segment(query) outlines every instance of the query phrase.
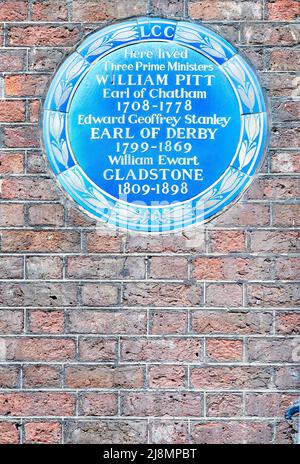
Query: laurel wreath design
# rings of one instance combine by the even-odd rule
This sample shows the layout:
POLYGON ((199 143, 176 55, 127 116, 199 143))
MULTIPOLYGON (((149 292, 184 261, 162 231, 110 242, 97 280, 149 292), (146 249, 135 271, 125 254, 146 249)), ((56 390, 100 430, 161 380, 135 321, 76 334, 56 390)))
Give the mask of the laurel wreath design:
POLYGON ((254 88, 251 82, 246 77, 245 72, 242 67, 238 62, 229 60, 225 63, 224 67, 232 78, 238 83, 237 88, 240 97, 245 106, 249 109, 249 112, 252 112, 255 105, 255 99, 256 101, 255 95, 254 88))
POLYGON ((220 58, 226 59, 226 53, 225 49, 221 46, 219 42, 212 38, 206 35, 203 35, 195 31, 184 27, 180 27, 176 29, 176 34, 175 38, 183 41, 189 43, 197 43, 202 51, 216 58, 222 59, 220 58))

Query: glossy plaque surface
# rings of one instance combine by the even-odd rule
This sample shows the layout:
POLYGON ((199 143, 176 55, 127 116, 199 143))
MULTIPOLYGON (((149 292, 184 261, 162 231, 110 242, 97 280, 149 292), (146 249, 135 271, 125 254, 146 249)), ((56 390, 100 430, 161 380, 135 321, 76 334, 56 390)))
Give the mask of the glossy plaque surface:
POLYGON ((44 106, 43 134, 46 152, 57 180, 68 194, 91 215, 123 229, 145 232, 162 232, 179 230, 211 218, 237 199, 250 182, 263 156, 267 138, 267 119, 265 103, 261 88, 254 71, 229 43, 212 32, 196 24, 151 18, 142 18, 107 27, 89 36, 61 66, 51 83, 44 106))

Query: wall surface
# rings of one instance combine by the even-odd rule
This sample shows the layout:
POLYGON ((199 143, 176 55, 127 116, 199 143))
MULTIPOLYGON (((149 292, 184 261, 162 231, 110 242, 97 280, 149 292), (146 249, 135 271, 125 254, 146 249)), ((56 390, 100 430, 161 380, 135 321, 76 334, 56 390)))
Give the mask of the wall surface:
POLYGON ((295 0, 27 0, 0 0, 0 93, 0 162, 1 184, 0 221, 1 233, 0 266, 0 443, 119 443, 292 443, 294 430, 283 418, 284 411, 296 398, 299 385, 299 327, 300 323, 297 254, 300 221, 299 186, 299 87, 299 22, 299 2, 295 0), (58 64, 86 34, 116 19, 149 14, 199 20, 237 45, 254 63, 269 94, 272 117, 271 147, 261 172, 240 202, 211 223, 183 234, 154 237, 122 235, 89 219, 58 188, 42 155, 38 125, 40 101, 58 64))

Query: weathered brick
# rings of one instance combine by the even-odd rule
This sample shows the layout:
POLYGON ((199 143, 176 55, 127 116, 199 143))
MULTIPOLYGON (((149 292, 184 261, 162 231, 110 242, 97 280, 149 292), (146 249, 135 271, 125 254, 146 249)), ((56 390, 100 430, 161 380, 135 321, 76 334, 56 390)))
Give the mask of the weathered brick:
POLYGON ((1 191, 3 199, 30 200, 58 200, 58 193, 56 189, 52 180, 48 179, 41 178, 41 179, 36 178, 24 177, 21 178, 17 177, 12 177, 14 178, 3 179, 2 184, 2 191, 1 191))
POLYGON ((186 231, 185 234, 173 234, 153 236, 137 235, 128 234, 126 248, 128 252, 152 252, 157 253, 161 252, 168 253, 185 253, 193 251, 201 252, 205 250, 205 235, 204 230, 201 228, 194 231, 186 231))
POLYGON ((30 174, 45 174, 48 168, 46 168, 46 162, 39 150, 27 150, 27 173, 30 174))
POLYGON ((192 442, 198 444, 262 444, 271 443, 272 437, 272 425, 267 422, 255 422, 247 421, 243 422, 239 421, 229 421, 225 422, 200 422, 192 425, 192 442))
POLYGON ((66 51, 62 49, 40 48, 34 48, 29 50, 29 71, 36 71, 53 72, 56 68, 62 61, 65 56, 66 51))
POLYGON ((300 225, 300 205, 296 204, 273 204, 273 226, 284 227, 295 227, 300 225))
POLYGON ((27 19, 28 15, 28 0, 0 0, 0 21, 22 21, 27 19))
POLYGON ((24 262, 22 257, 12 256, 1 256, 0 259, 0 279, 14 279, 23 278, 23 274, 24 262))
POLYGON ((40 204, 34 205, 28 207, 28 217, 29 225, 35 226, 62 226, 64 223, 64 207, 59 204, 40 204))
MULTIPOLYGON (((259 200, 285 200, 292 199, 300 197, 300 186, 299 179, 295 178, 291 178, 283 177, 275 176, 277 177, 262 177, 257 179, 248 190, 248 197, 252 199, 259 200)), ((291 139, 291 144, 293 143, 291 139)))
POLYGON ((0 174, 15 174, 22 173, 24 170, 24 157, 23 153, 17 152, 13 152, 9 151, 11 152, 1 152, 0 155, 0 174))
POLYGON ((277 49, 271 49, 269 52, 269 69, 272 71, 299 71, 300 67, 300 53, 297 49, 283 48, 277 49))
POLYGON ((27 256, 26 259, 26 275, 28 279, 58 279, 62 278, 63 272, 63 261, 61 257, 55 256, 27 256))
POLYGON ((139 420, 118 420, 84 421, 79 421, 67 422, 65 430, 65 443, 80 444, 134 444, 139 443, 144 444, 147 439, 147 421, 139 420))
POLYGON ((0 364, 0 388, 16 388, 19 386, 20 380, 20 375, 19 368, 18 368, 14 366, 6 366, 8 365, 2 366, 0 364))
POLYGON ((277 423, 275 429, 275 436, 274 440, 276 444, 296 444, 297 440, 297 430, 296 419, 294 416, 293 421, 287 421, 285 420, 281 421, 277 421, 277 423))
POLYGON ((36 337, 32 338, 28 337, 24 337, 20 338, 9 338, 1 339, 2 346, 4 347, 1 356, 3 360, 26 361, 55 361, 72 360, 75 355, 75 345, 74 340, 59 338, 40 338, 36 337))
POLYGON ((144 381, 144 375, 142 367, 132 365, 128 366, 100 366, 99 364, 95 366, 87 365, 66 366, 65 373, 64 385, 70 388, 127 388, 142 388, 144 381))
POLYGON ((216 0, 213 3, 209 0, 191 0, 189 3, 189 13, 192 18, 206 20, 247 20, 262 19, 262 6, 260 2, 254 1, 222 0, 224 1, 216 0))
POLYGON ((296 0, 268 0, 267 3, 268 19, 272 20, 276 20, 283 21, 292 20, 296 18, 300 15, 300 11, 299 2, 296 0))
POLYGON ((289 312, 278 312, 275 318, 275 321, 276 333, 281 334, 287 334, 291 335, 293 334, 298 335, 300 332, 300 313, 293 311, 289 312))
POLYGON ((21 122, 25 120, 25 106, 23 101, 15 100, 0 100, 0 122, 21 122))
POLYGON ((19 444, 20 432, 19 424, 15 422, 9 421, 2 421, 4 420, 0 421, 0 443, 1 445, 14 444, 19 444))
POLYGON ((5 91, 7 96, 12 96, 31 97, 42 96, 45 90, 49 77, 44 75, 36 74, 24 74, 20 75, 19 74, 15 75, 10 75, 5 77, 5 91))
POLYGON ((191 392, 179 393, 175 392, 169 393, 165 392, 155 393, 141 392, 143 393, 123 393, 123 415, 128 416, 178 416, 195 417, 202 415, 203 405, 202 394, 191 392))
POLYGON ((76 25, 64 25, 62 26, 58 25, 38 25, 20 26, 11 26, 8 31, 8 42, 10 46, 62 46, 66 47, 75 45, 80 38, 80 27, 76 25))
POLYGON ((255 312, 243 311, 245 312, 211 311, 200 310, 193 312, 192 318, 192 328, 195 333, 214 334, 269 334, 272 327, 272 314, 267 312, 255 312))
POLYGON ((188 279, 188 263, 186 258, 173 256, 175 257, 151 257, 150 264, 149 277, 155 279, 188 279))
POLYGON ((28 316, 28 331, 32 333, 41 334, 58 334, 63 333, 64 329, 64 315, 63 311, 53 310, 49 311, 43 310, 30 310, 28 316))
POLYGON ((296 280, 300 278, 300 266, 299 259, 297 258, 277 258, 275 262, 275 275, 276 279, 289 280, 296 280))
POLYGON ((87 233, 86 239, 87 243, 87 252, 117 252, 122 250, 122 235, 114 235, 112 232, 110 235, 109 231, 104 232, 100 230, 87 233))
POLYGON ((274 383, 277 388, 287 390, 291 390, 289 389, 295 390, 299 389, 300 374, 298 366, 281 366, 283 367, 279 367, 275 368, 275 376, 274 383))
POLYGON ((147 10, 147 2, 144 0, 137 0, 133 2, 129 2, 126 0, 103 0, 101 4, 101 8, 99 8, 99 2, 96 0, 73 0, 73 21, 88 21, 92 22, 125 17, 141 15, 145 14, 147 10))
POLYGON ((188 425, 186 421, 177 420, 157 419, 150 419, 149 426, 150 443, 157 444, 185 444, 189 442, 188 425))
POLYGON ((245 404, 246 414, 250 416, 254 416, 259 417, 263 416, 268 417, 282 417, 285 413, 289 406, 298 398, 295 394, 294 396, 290 395, 277 393, 248 393, 245 397, 245 404))
POLYGON ((225 394, 208 394, 206 398, 206 402, 207 414, 208 417, 224 417, 241 416, 243 409, 243 400, 242 395, 229 393, 225 394))
POLYGON ((36 148, 40 146, 40 141, 38 127, 33 125, 23 126, 19 126, 16 125, 12 126, 4 127, 3 131, 4 143, 4 148, 36 148))
POLYGON ((72 231, 68 231, 48 230, 44 231, 38 230, 16 230, 12 231, 2 231, 2 251, 19 251, 42 252, 68 252, 79 251, 80 246, 79 233, 72 231))
POLYGON ((288 362, 290 363, 294 361, 293 356, 293 350, 299 345, 300 347, 300 337, 291 339, 278 338, 258 339, 254 338, 248 339, 246 346, 246 358, 248 362, 261 362, 265 363, 280 362, 288 362))
POLYGON ((144 258, 134 257, 118 258, 120 257, 109 257, 80 256, 76 257, 70 257, 67 262, 67 274, 69 278, 84 279, 143 279, 145 276, 145 263, 144 258))
POLYGON ((259 74, 260 76, 264 87, 268 92, 269 96, 290 97, 295 97, 299 96, 300 92, 300 79, 296 73, 278 72, 264 72, 259 74))
POLYGON ((0 314, 0 334, 14 334, 21 333, 23 328, 23 311, 21 310, 11 310, 1 309, 0 314))
POLYGON ((249 284, 248 289, 248 302, 249 306, 279 307, 288 307, 295 306, 297 307, 300 301, 300 296, 299 289, 297 284, 283 284, 279 285, 265 284, 249 284))
POLYGON ((160 365, 156 366, 149 367, 149 387, 154 388, 178 388, 186 386, 186 371, 184 367, 181 366, 160 365))
POLYGON ((179 361, 183 362, 192 361, 199 361, 202 357, 202 343, 200 339, 192 338, 169 338, 165 339, 159 338, 154 338, 144 339, 140 338, 135 340, 127 339, 123 339, 121 347, 121 355, 123 360, 129 361, 179 361))
POLYGON ((289 45, 297 45, 299 40, 300 30, 299 25, 295 24, 288 24, 284 25, 280 24, 265 24, 262 28, 260 22, 256 24, 245 24, 242 28, 242 41, 249 44, 260 45, 260 44, 278 46, 279 43, 280 46, 289 45))
POLYGON ((61 367, 57 366, 43 365, 28 365, 23 367, 23 386, 26 388, 61 388, 61 367))
MULTIPOLYGON (((245 204, 243 203, 237 203, 214 220, 213 224, 219 227, 253 226, 257 227, 258 223, 261 226, 269 224, 269 208, 267 205, 263 205, 250 203, 245 204)), ((226 233, 222 230, 220 237, 220 243, 223 235, 226 242, 225 249, 221 245, 221 251, 244 251, 239 249, 245 245, 240 235, 235 236, 236 232, 229 231, 226 240, 226 233), (231 238, 232 240, 232 250, 230 247, 231 238), (229 247, 227 250, 226 246, 229 247)), ((215 233, 219 233, 219 231, 214 231, 215 233)))
POLYGON ((0 306, 6 306, 10 307, 19 306, 59 306, 72 306, 76 305, 77 299, 77 292, 78 290, 77 285, 67 282, 63 283, 56 283, 21 282, 17 283, 4 284, 0 282, 0 306))
POLYGON ((227 284, 208 284, 206 290, 206 304, 209 306, 215 306, 224 307, 222 306, 231 307, 235 307, 242 306, 242 286, 238 284, 225 283, 227 284))
POLYGON ((0 71, 3 72, 10 72, 23 71, 25 66, 26 52, 25 50, 19 49, 21 50, 13 49, 0 49, 0 71))
POLYGON ((264 389, 270 385, 271 379, 271 370, 267 368, 245 366, 239 367, 231 367, 216 366, 212 367, 196 367, 191 369, 191 383, 193 387, 197 388, 213 390, 216 389, 264 389))
POLYGON ((187 284, 159 283, 128 283, 124 285, 124 293, 123 298, 125 306, 156 306, 154 307, 165 306, 169 307, 176 306, 198 306, 201 302, 202 289, 199 285, 187 284))
POLYGON ((117 305, 119 300, 119 289, 118 285, 114 284, 99 283, 99 284, 87 283, 82 285, 82 301, 83 305, 90 306, 106 306, 117 305))
POLYGON ((5 415, 9 413, 12 416, 39 416, 43 415, 48 416, 57 416, 61 415, 68 416, 75 414, 75 399, 73 395, 69 393, 64 393, 60 392, 56 393, 43 393, 39 392, 35 393, 27 393, 24 392, 20 393, 0 393, 0 411, 1 415, 5 415))
POLYGON ((25 423, 24 427, 25 435, 25 443, 32 444, 57 444, 61 443, 61 424, 57 421, 32 421, 25 423))
MULTIPOLYGON (((184 12, 184 4, 182 0, 172 0, 168 2, 168 15, 171 16, 183 16, 184 12)), ((164 0, 152 0, 152 14, 160 16, 161 15, 165 15, 166 9, 166 5, 164 0)))
POLYGON ((178 311, 169 311, 163 310, 161 311, 155 311, 151 312, 150 328, 151 334, 183 334, 187 332, 187 316, 186 312, 178 311))
POLYGON ((243 355, 243 344, 242 340, 224 339, 208 339, 206 345, 206 354, 207 358, 211 361, 221 362, 225 362, 242 361, 243 355))
POLYGON ((295 231, 262 231, 258 230, 250 233, 251 246, 251 251, 256 252, 261 252, 286 253, 297 252, 300 246, 299 239, 299 233, 295 231))
POLYGON ((273 152, 271 159, 271 171, 277 173, 295 173, 300 172, 300 158, 299 153, 289 152, 273 152))
POLYGON ((63 21, 68 19, 67 12, 67 7, 66 0, 34 0, 32 6, 32 21, 63 21))
MULTIPOLYGON (((300 116, 300 103, 298 102, 286 101, 288 102, 277 102, 277 101, 272 103, 272 114, 275 122, 295 121, 299 120, 300 116)), ((298 162, 298 167, 299 165, 299 160, 298 162)), ((290 172, 288 171, 283 171, 286 172, 290 172)))
POLYGON ((112 393, 86 393, 80 397, 79 404, 79 411, 80 415, 93 416, 112 416, 117 414, 118 404, 117 395, 112 393))
POLYGON ((79 333, 120 334, 142 334, 146 333, 146 311, 118 311, 114 312, 110 311, 77 310, 72 310, 68 315, 69 327, 70 332, 79 333))
MULTIPOLYGON (((67 223, 69 226, 82 227, 92 227, 96 226, 96 220, 90 217, 82 211, 78 209, 71 206, 66 210, 67 216, 67 223)), ((97 242, 99 246, 103 246, 105 251, 119 251, 119 249, 114 250, 110 250, 106 248, 105 249, 104 240, 100 241, 100 238, 98 243, 96 238, 91 240, 92 244, 97 242)), ((110 233, 112 232, 112 228, 106 231, 106 236, 110 238, 110 233)), ((88 242, 88 238, 90 234, 84 237, 86 242, 88 242)), ((113 242, 109 245, 113 246, 113 242)), ((102 251, 100 250, 92 250, 95 251, 102 251)), ((102 234, 105 235, 105 233, 102 234)), ((96 234, 99 235, 101 234, 96 234)))
POLYGON ((93 337, 87 338, 80 338, 79 343, 79 359, 83 361, 114 361, 116 357, 117 344, 117 340, 113 339, 93 337))

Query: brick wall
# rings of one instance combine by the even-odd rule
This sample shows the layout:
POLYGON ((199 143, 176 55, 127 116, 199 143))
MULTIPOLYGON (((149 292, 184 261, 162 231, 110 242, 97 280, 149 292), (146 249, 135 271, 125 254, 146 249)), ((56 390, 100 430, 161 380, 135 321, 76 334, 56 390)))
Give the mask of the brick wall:
POLYGON ((78 443, 82 442, 165 443, 292 443, 294 429, 282 419, 284 411, 297 395, 299 369, 299 299, 297 257, 300 215, 298 174, 299 170, 299 86, 299 26, 296 22, 299 9, 298 0, 51 0, 0 0, 0 92, 0 162, 1 184, 0 220, 1 232, 0 267, 0 443, 78 443), (41 99, 56 67, 84 35, 115 19, 148 14, 199 19, 238 46, 255 64, 270 98, 273 124, 270 149, 260 174, 239 203, 205 227, 182 234, 154 237, 122 235, 96 223, 78 210, 57 187, 41 153, 38 110, 41 99))

